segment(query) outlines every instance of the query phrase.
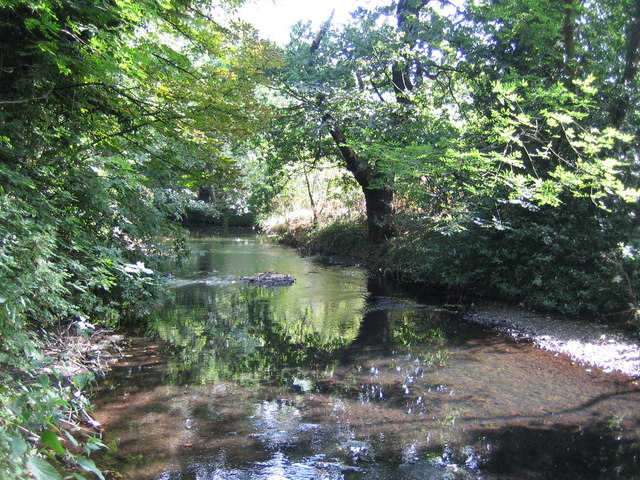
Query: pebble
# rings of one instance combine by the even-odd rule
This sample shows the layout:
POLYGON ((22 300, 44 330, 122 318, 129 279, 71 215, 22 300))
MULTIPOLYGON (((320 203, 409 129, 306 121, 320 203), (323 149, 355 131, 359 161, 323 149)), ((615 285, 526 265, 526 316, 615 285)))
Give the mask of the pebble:
POLYGON ((634 377, 640 377, 640 343, 620 332, 591 324, 565 319, 540 315, 513 307, 493 306, 484 306, 471 309, 465 316, 466 320, 488 326, 507 333, 517 339, 532 341, 539 348, 566 355, 578 362, 601 369, 606 372, 616 371, 634 377))

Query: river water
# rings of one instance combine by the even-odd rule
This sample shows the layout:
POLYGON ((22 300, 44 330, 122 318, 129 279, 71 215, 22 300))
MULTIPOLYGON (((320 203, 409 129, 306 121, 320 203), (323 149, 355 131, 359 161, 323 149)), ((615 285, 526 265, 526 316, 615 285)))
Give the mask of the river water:
POLYGON ((193 255, 169 279, 168 299, 149 316, 147 334, 135 342, 94 394, 95 416, 104 428, 104 441, 111 449, 98 460, 116 478, 143 480, 427 479, 640 479, 640 389, 637 380, 620 375, 606 374, 463 321, 455 309, 411 294, 377 279, 359 267, 328 265, 248 233, 200 232, 192 234, 193 255), (240 277, 263 272, 292 274, 297 280, 291 287, 258 287, 245 285, 240 277))

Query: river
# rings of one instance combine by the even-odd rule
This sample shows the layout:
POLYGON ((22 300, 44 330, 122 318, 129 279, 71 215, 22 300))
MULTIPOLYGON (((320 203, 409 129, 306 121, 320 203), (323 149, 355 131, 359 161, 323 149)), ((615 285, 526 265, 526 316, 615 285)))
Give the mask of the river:
POLYGON ((202 231, 192 234, 193 255, 171 275, 166 300, 149 316, 146 337, 135 339, 123 358, 95 391, 96 419, 101 422, 109 451, 98 460, 116 479, 147 480, 422 479, 640 479, 640 387, 634 378, 601 372, 462 320, 456 309, 386 283, 358 267, 331 265, 276 245, 253 233, 202 231), (291 287, 258 287, 245 285, 240 277, 261 272, 279 272, 296 277, 291 287))

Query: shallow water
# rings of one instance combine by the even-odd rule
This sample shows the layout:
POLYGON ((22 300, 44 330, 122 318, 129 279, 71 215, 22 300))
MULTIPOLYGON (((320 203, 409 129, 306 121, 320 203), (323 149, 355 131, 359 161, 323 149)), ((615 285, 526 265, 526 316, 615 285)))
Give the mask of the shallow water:
POLYGON ((640 388, 636 380, 620 375, 605 374, 462 321, 454 309, 416 298, 377 279, 368 279, 365 271, 356 267, 333 266, 300 256, 293 250, 272 245, 255 235, 201 233, 193 236, 194 256, 169 279, 170 296, 149 320, 149 340, 139 339, 96 392, 96 416, 105 429, 105 441, 113 448, 99 460, 107 468, 133 480, 292 479, 544 479, 549 478, 640 479, 640 388), (256 287, 244 285, 240 277, 266 271, 290 274, 297 279, 292 287, 256 287))

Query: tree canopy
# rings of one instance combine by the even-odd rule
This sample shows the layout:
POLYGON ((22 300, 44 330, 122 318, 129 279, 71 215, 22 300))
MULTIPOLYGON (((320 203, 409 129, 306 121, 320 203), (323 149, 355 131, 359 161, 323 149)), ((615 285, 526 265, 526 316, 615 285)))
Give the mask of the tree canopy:
MULTIPOLYGON (((325 25, 317 31, 299 24, 285 50, 286 64, 274 76, 282 112, 272 133, 277 145, 296 145, 295 151, 333 159, 344 166, 362 188, 367 204, 370 242, 379 243, 397 233, 396 238, 386 245, 393 267, 401 265, 413 280, 497 296, 570 313, 589 312, 600 316, 625 311, 632 317, 636 315, 638 173, 637 132, 638 2, 475 2, 460 4, 423 0, 399 0, 378 8, 357 10, 345 26, 325 25), (381 191, 386 208, 374 208, 368 198, 381 191), (604 298, 598 293, 608 289, 610 295, 604 298)), ((269 154, 273 162, 298 161, 302 156, 280 146, 269 154)))
POLYGON ((255 89, 264 82, 262 71, 278 62, 278 55, 269 44, 259 41, 250 27, 234 21, 226 13, 236 1, 217 4, 174 1, 3 0, 0 4, 0 183, 0 357, 2 382, 0 420, 0 477, 5 478, 61 478, 53 466, 97 473, 94 463, 86 456, 97 443, 86 442, 84 452, 59 420, 83 409, 86 399, 79 393, 87 382, 74 378, 45 379, 39 375, 46 361, 37 348, 51 324, 65 322, 80 325, 115 322, 140 310, 158 285, 157 260, 180 246, 158 238, 175 230, 171 221, 181 214, 179 206, 166 191, 180 192, 206 182, 233 185, 239 172, 228 155, 232 143, 253 133, 266 118, 267 110, 258 100, 255 89), (70 448, 60 444, 59 436, 69 437, 70 448))

